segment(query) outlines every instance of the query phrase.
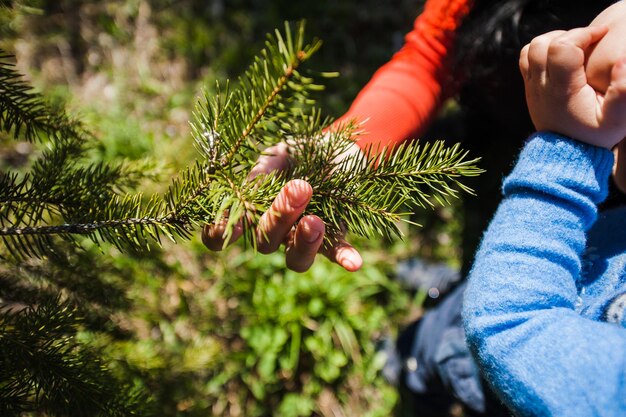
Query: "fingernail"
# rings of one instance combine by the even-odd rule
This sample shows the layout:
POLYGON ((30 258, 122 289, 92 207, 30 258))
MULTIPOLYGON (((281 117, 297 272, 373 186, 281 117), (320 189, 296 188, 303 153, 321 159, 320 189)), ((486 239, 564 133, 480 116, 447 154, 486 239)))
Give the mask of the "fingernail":
POLYGON ((313 243, 317 241, 320 237, 322 233, 318 230, 312 229, 309 225, 305 224, 303 228, 303 239, 308 243, 313 243))
POLYGON ((347 250, 337 256, 337 260, 339 264, 343 266, 347 271, 353 272, 361 268, 362 263, 362 259, 360 255, 352 250, 347 250))
POLYGON ((354 270, 355 266, 355 265, 351 260, 347 259, 344 259, 342 263, 344 267, 345 268, 350 271, 354 270))
POLYGON ((301 180, 292 180, 286 188, 287 198, 288 196, 289 205, 293 208, 298 208, 306 204, 310 197, 310 192, 311 188, 309 184, 305 181, 301 180))

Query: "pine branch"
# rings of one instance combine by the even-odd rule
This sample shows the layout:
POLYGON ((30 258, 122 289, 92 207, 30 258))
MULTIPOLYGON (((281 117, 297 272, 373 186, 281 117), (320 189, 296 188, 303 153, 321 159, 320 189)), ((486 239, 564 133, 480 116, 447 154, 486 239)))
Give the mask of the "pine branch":
POLYGON ((313 196, 306 214, 315 214, 326 220, 328 229, 335 232, 344 229, 363 237, 380 236, 400 236, 399 221, 411 223, 408 216, 417 209, 449 204, 449 198, 457 198, 460 192, 474 192, 460 182, 459 178, 477 175, 483 171, 476 167, 479 158, 467 160, 467 152, 462 151, 458 144, 447 148, 442 140, 422 145, 419 141, 407 142, 392 149, 371 149, 345 157, 339 157, 351 146, 360 126, 347 124, 325 137, 319 132, 306 132, 295 137, 292 142, 294 165, 293 177, 306 179, 313 186, 313 196))
POLYGON ((192 128, 196 142, 208 160, 218 161, 222 169, 226 167, 232 168, 249 156, 246 164, 254 163, 260 151, 260 146, 272 144, 282 140, 274 125, 278 121, 295 112, 308 101, 311 91, 319 90, 321 86, 315 84, 313 79, 305 77, 298 71, 299 67, 319 49, 321 42, 317 41, 304 45, 304 24, 299 24, 293 36, 291 26, 286 23, 284 36, 277 30, 273 37, 269 35, 266 45, 239 81, 238 88, 231 93, 227 87, 225 94, 218 89, 215 97, 212 101, 206 94, 204 103, 198 105, 195 113, 192 128))
POLYGON ((105 328, 114 329, 118 334, 122 333, 113 324, 110 318, 110 312, 128 307, 129 303, 124 294, 125 284, 119 281, 117 272, 110 261, 96 250, 76 251, 70 246, 62 244, 55 248, 56 256, 49 256, 44 259, 30 259, 23 261, 15 261, 5 260, 0 267, 0 284, 1 304, 5 306, 12 305, 38 305, 53 302, 59 298, 59 294, 63 294, 63 299, 75 307, 79 316, 85 318, 84 325, 96 331, 105 328), (117 278, 111 281, 112 273, 117 278))
POLYGON ((282 131, 276 128, 277 123, 287 123, 289 118, 301 113, 303 107, 310 101, 309 92, 322 88, 311 78, 302 76, 298 69, 320 46, 320 42, 316 41, 309 45, 304 45, 304 24, 299 25, 293 37, 290 26, 285 24, 285 37, 277 30, 274 37, 269 37, 266 46, 247 71, 239 80, 239 87, 231 93, 228 86, 223 94, 218 85, 215 97, 211 100, 205 92, 204 101, 196 107, 192 130, 197 147, 206 160, 185 172, 182 179, 174 182, 165 198, 169 203, 168 218, 175 218, 195 224, 219 220, 228 212, 228 235, 236 223, 243 220, 248 240, 255 243, 251 229, 263 211, 269 206, 270 190, 277 191, 281 186, 271 179, 262 184, 258 181, 250 183, 246 177, 262 150, 262 146, 271 145, 283 139, 282 131), (251 190, 264 196, 260 199, 251 195, 251 190))
MULTIPOLYGON (((108 185, 115 183, 113 176, 104 174, 104 167, 77 168, 76 161, 84 152, 84 142, 76 140, 78 135, 53 136, 55 145, 35 163, 30 175, 20 179, 16 176, 5 176, 6 191, 0 194, 0 200, 5 202, 2 214, 0 236, 13 255, 42 256, 54 236, 72 242, 75 235, 85 235, 97 242, 107 241, 123 249, 149 246, 149 238, 159 241, 161 234, 173 239, 189 237, 193 227, 205 222, 211 222, 229 213, 230 226, 243 218, 247 230, 252 228, 281 185, 272 179, 250 182, 247 175, 263 147, 283 139, 283 130, 276 125, 290 125, 294 115, 301 114, 309 101, 309 93, 320 88, 312 79, 302 75, 297 68, 319 48, 320 42, 304 45, 304 28, 301 24, 293 35, 290 26, 286 25, 284 35, 277 31, 246 73, 240 78, 238 88, 231 93, 227 88, 224 96, 219 90, 213 102, 205 96, 205 102, 197 108, 193 130, 196 142, 206 159, 185 171, 162 198, 154 197, 146 204, 142 204, 140 195, 117 195, 108 185)), ((13 106, 22 117, 11 117, 7 126, 16 130, 23 125, 31 131, 48 127, 43 121, 51 119, 30 117, 44 109, 37 96, 26 94, 27 88, 13 79, 17 75, 10 73, 14 94, 8 96, 24 106, 13 106)), ((245 234, 253 239, 252 233, 245 234)))
POLYGON ((82 167, 78 162, 87 145, 80 137, 71 136, 67 139, 52 135, 54 146, 35 165, 29 177, 5 176, 1 180, 6 186, 0 197, 6 204, 0 212, 0 237, 15 256, 42 256, 55 236, 72 243, 77 235, 86 235, 97 243, 110 242, 122 250, 148 248, 164 236, 172 240, 188 238, 197 226, 227 218, 226 237, 231 236, 236 226, 241 224, 247 242, 256 247, 255 225, 284 184, 292 178, 301 178, 310 182, 315 191, 307 213, 316 214, 325 220, 330 232, 344 229, 365 237, 400 235, 398 221, 408 221, 408 214, 417 209, 446 203, 461 192, 473 192, 461 183, 460 178, 479 174, 478 159, 469 159, 457 144, 447 149, 442 141, 422 145, 417 142, 408 143, 392 149, 370 149, 364 153, 343 157, 361 127, 349 124, 330 134, 325 132, 331 121, 322 117, 320 110, 315 108, 312 93, 322 88, 312 78, 303 76, 299 69, 320 46, 319 40, 307 45, 304 41, 304 26, 300 23, 295 32, 286 24, 284 35, 276 31, 233 90, 228 83, 223 91, 218 86, 213 99, 206 93, 196 107, 192 124, 193 137, 203 158, 182 172, 163 196, 153 196, 146 202, 142 194, 124 194, 114 185, 124 177, 120 171, 103 164, 82 167), (291 170, 250 178, 249 174, 259 156, 266 147, 285 140, 290 144, 294 163, 291 170))
MULTIPOLYGON (((161 226, 161 230, 185 235, 177 225, 148 226, 155 212, 154 207, 142 207, 141 195, 126 194, 128 187, 137 184, 140 179, 150 174, 141 173, 138 169, 123 164, 85 163, 86 152, 93 146, 94 138, 77 122, 73 121, 62 112, 50 108, 42 97, 35 93, 7 61, 9 57, 2 52, 0 63, 0 128, 8 133, 13 140, 46 140, 45 147, 32 163, 30 170, 25 173, 0 172, 0 236, 9 253, 18 258, 38 257, 53 253, 54 238, 60 238, 69 242, 75 242, 75 235, 87 235, 97 242, 105 240, 125 249, 138 246, 147 247, 145 234, 154 235, 154 229, 161 226)), ((152 200, 147 204, 162 205, 152 200)))
POLYGON ((38 412, 72 416, 97 415, 123 416, 137 414, 144 406, 146 400, 131 388, 118 390, 119 384, 105 369, 96 355, 77 342, 75 335, 80 322, 71 305, 54 300, 35 307, 20 308, 16 310, 6 309, 0 313, 0 366, 3 371, 0 377, 0 414, 5 415, 17 415, 21 413, 38 412))
POLYGON ((42 139, 42 134, 57 134, 62 137, 83 138, 87 133, 80 123, 70 119, 62 112, 53 110, 40 94, 34 92, 32 88, 14 68, 13 57, 0 49, 0 129, 11 134, 16 138, 21 137, 31 142, 42 139))

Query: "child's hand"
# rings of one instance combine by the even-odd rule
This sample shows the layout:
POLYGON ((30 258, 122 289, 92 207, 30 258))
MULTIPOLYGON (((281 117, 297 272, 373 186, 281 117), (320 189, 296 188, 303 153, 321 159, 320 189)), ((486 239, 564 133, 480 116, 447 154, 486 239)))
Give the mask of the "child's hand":
POLYGON ((591 26, 567 31, 549 32, 534 39, 522 49, 520 56, 520 69, 525 83, 527 103, 532 120, 537 130, 547 130, 559 133, 593 145, 611 149, 626 136, 626 58, 617 60, 611 71, 610 84, 605 94, 597 92, 589 85, 585 71, 585 63, 592 45, 599 41, 607 32, 607 26, 591 26))

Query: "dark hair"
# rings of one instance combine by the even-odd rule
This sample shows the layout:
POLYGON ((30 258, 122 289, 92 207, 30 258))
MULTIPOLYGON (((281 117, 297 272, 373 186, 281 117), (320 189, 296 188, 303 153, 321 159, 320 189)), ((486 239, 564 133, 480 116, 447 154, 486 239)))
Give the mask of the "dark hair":
POLYGON ((457 46, 455 50, 457 64, 478 73, 494 71, 502 59, 517 60, 520 49, 534 37, 552 30, 561 29, 565 30, 587 25, 603 10, 615 2, 615 0, 475 0, 474 5, 463 25, 459 28, 457 46))

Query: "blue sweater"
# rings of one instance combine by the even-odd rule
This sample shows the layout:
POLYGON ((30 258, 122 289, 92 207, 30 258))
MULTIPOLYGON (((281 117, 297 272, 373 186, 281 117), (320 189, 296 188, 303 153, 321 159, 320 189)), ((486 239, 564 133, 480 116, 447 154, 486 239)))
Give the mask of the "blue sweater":
POLYGON ((610 151, 580 143, 552 133, 541 132, 531 137, 523 150, 513 171, 506 179, 503 187, 504 199, 485 234, 470 275, 463 306, 463 319, 469 346, 486 379, 504 403, 518 416, 626 416, 626 206, 598 214, 597 205, 606 198, 613 157, 610 151))

